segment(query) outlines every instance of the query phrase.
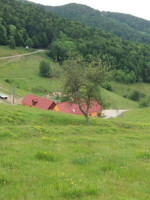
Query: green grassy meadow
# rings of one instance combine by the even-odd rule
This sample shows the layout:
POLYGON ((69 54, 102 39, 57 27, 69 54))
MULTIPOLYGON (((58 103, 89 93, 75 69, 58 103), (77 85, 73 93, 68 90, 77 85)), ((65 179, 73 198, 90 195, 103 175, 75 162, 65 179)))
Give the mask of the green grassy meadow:
POLYGON ((26 95, 27 93, 34 94, 41 96, 47 94, 48 94, 54 91, 60 91, 61 89, 61 82, 59 78, 54 78, 56 77, 50 78, 46 78, 40 77, 39 72, 39 67, 41 60, 45 60, 49 62, 52 68, 54 73, 56 73, 58 68, 56 64, 55 66, 48 57, 43 52, 37 54, 18 58, 14 58, 10 60, 8 60, 0 61, 0 85, 4 87, 3 88, 8 90, 10 93, 12 89, 12 86, 15 86, 16 94, 17 95, 22 97, 26 95))
POLYGON ((115 119, 107 120, 96 118, 90 118, 90 126, 86 128, 84 117, 80 116, 69 115, 22 106, 15 106, 0 104, 0 197, 1 200, 38 200, 68 200, 76 199, 83 200, 95 200, 99 199, 106 200, 110 199, 113 200, 150 200, 150 191, 149 187, 150 179, 150 122, 150 115, 148 115, 149 109, 134 110, 126 113, 121 117, 115 119), (140 120, 145 117, 145 120, 140 120))
POLYGON ((145 83, 139 82, 141 83, 128 84, 122 83, 112 82, 110 83, 111 85, 114 93, 115 93, 122 97, 126 95, 126 96, 130 96, 131 95, 133 91, 138 91, 146 96, 149 96, 150 86, 150 84, 149 83, 145 83))

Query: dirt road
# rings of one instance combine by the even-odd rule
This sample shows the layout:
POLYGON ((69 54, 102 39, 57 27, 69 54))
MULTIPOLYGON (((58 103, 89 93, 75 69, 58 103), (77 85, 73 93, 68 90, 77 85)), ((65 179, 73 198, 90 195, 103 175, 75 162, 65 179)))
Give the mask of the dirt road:
POLYGON ((104 117, 105 119, 109 118, 113 118, 119 116, 120 116, 125 112, 129 110, 103 110, 102 113, 103 116, 106 116, 104 117))
POLYGON ((29 53, 17 55, 4 57, 0 57, 0 60, 9 59, 19 57, 30 55, 34 54, 45 51, 47 50, 37 50, 37 51, 29 53))

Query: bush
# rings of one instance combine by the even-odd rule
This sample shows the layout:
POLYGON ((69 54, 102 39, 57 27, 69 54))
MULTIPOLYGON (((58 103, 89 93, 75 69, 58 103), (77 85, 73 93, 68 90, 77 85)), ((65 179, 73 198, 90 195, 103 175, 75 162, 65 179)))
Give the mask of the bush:
POLYGON ((51 69, 48 62, 42 61, 40 63, 39 70, 40 76, 45 77, 50 77, 51 75, 51 69))
POLYGON ((140 91, 135 91, 137 90, 133 91, 131 95, 130 94, 130 99, 135 101, 139 101, 141 95, 140 91))
POLYGON ((9 79, 7 78, 6 77, 5 82, 9 83, 13 82, 9 79))
POLYGON ((97 114, 97 117, 101 117, 101 113, 99 111, 97 114))
POLYGON ((149 106, 149 100, 150 102, 149 98, 147 99, 145 99, 140 102, 139 106, 140 108, 144 108, 149 106))
POLYGON ((126 74, 125 81, 127 83, 135 83, 136 81, 136 77, 134 72, 132 70, 130 73, 126 74))
POLYGON ((109 91, 112 91, 112 87, 109 83, 105 83, 101 86, 104 88, 109 91))
POLYGON ((121 82, 125 82, 126 73, 120 69, 118 70, 114 70, 113 72, 113 76, 116 81, 121 82))

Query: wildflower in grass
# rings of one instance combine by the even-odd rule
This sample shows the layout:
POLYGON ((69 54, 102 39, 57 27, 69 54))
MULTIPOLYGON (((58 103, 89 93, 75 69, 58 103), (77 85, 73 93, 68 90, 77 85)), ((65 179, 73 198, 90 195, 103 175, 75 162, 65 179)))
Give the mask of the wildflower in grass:
POLYGON ((71 182, 72 185, 75 183, 71 182))
POLYGON ((34 126, 34 129, 38 130, 36 131, 41 131, 42 130, 42 126, 34 126))
POLYGON ((84 176, 84 174, 81 174, 81 176, 84 176))
POLYGON ((45 156, 47 153, 48 152, 44 152, 45 156))

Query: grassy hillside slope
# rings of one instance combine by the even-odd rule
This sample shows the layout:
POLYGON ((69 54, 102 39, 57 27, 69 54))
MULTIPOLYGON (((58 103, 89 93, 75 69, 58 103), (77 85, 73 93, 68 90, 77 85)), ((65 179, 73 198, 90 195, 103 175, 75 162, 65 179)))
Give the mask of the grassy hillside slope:
MULTIPOLYGON (((51 61, 51 59, 43 52, 38 54, 17 58, 15 58, 7 60, 0 60, 0 91, 8 94, 12 94, 12 87, 15 87, 15 94, 21 97, 23 97, 28 93, 40 96, 44 96, 53 92, 62 92, 63 86, 63 79, 61 74, 62 67, 55 63, 51 61), (52 69, 54 77, 50 78, 46 78, 40 77, 39 72, 39 68, 40 62, 43 60, 48 61, 52 69)), ((102 89, 102 95, 107 107, 119 109, 134 108, 138 107, 138 104, 135 102, 124 98, 118 95, 111 92, 109 92, 104 89, 102 89)), ((0 46, 1 52, 3 52, 4 52, 6 56, 8 55, 12 55, 13 53, 8 47, 4 47, 0 46)), ((24 48, 18 48, 15 50, 15 54, 19 54, 24 51, 24 48)), ((0 53, 0 57, 2 57, 2 53, 0 53)))
MULTIPOLYGON (((16 200, 22 199, 31 200, 41 199, 48 200, 67 200, 77 199, 84 200, 95 200, 100 199, 105 200, 109 199, 113 200, 120 199, 137 199, 148 200, 150 196, 149 186, 150 178, 150 173, 149 158, 150 160, 149 143, 150 138, 149 131, 149 124, 145 123, 141 127, 141 123, 134 121, 134 126, 128 121, 132 118, 134 111, 125 114, 124 121, 120 118, 113 120, 105 120, 97 118, 90 119, 90 127, 85 127, 85 121, 84 117, 68 115, 21 106, 0 105, 0 189, 0 199, 5 200, 15 199, 16 200)), ((138 111, 139 121, 141 113, 145 114, 145 110, 138 111)), ((150 120, 150 116, 146 115, 147 121, 150 120)))
MULTIPOLYGON (((30 93, 38 95, 48 94, 52 92, 53 91, 59 91, 60 89, 61 83, 59 79, 54 77, 52 78, 44 78, 40 77, 39 72, 39 66, 41 61, 44 60, 50 63, 52 69, 54 73, 58 68, 56 64, 52 63, 50 59, 44 54, 46 53, 39 53, 37 54, 23 57, 10 59, 8 60, 0 60, 0 84, 10 92, 11 92, 12 88, 12 86, 15 86, 16 94, 23 97, 25 94, 30 93)), ((19 49, 17 48, 15 53, 19 54, 20 50, 20 47, 19 49)), ((8 55, 9 53, 9 48, 8 50, 8 55)))

